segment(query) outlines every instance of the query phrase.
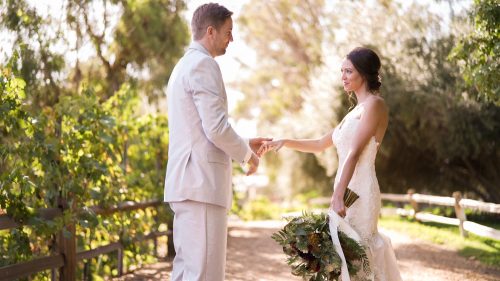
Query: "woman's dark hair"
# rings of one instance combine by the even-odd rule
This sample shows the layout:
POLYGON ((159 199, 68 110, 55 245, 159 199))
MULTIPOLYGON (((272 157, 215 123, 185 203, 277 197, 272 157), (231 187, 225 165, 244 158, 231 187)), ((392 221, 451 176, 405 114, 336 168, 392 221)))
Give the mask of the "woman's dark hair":
POLYGON ((222 26, 227 19, 231 17, 233 13, 223 6, 216 3, 209 3, 200 6, 196 9, 192 17, 191 26, 194 40, 200 40, 204 35, 208 26, 213 26, 217 31, 222 26))
POLYGON ((362 47, 357 47, 350 52, 346 57, 349 61, 350 60, 356 69, 365 79, 367 83, 367 87, 370 92, 378 92, 381 86, 381 79, 379 73, 381 65, 381 61, 377 54, 372 50, 368 48, 362 47))

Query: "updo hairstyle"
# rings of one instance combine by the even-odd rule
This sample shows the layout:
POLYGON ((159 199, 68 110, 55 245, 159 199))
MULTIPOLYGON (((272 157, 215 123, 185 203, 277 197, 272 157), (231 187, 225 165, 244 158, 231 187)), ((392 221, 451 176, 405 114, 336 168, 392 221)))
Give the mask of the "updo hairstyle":
POLYGON ((366 81, 368 90, 373 93, 378 93, 382 84, 379 72, 380 71, 381 63, 380 59, 376 53, 372 50, 368 48, 362 47, 357 47, 350 52, 345 58, 349 59, 356 69, 362 76, 366 81))

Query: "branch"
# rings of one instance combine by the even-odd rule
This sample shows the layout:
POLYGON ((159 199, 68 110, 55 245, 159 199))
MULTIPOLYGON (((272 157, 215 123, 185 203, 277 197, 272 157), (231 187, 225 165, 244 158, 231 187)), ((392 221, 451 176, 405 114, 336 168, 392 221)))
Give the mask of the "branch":
POLYGON ((100 35, 95 34, 92 29, 89 21, 87 11, 84 6, 80 4, 81 5, 79 5, 83 12, 82 13, 84 18, 85 26, 86 24, 86 29, 89 34, 96 49, 97 54, 100 59, 105 66, 109 73, 112 71, 111 66, 108 60, 103 55, 101 46, 104 40, 105 33, 105 29, 104 29, 102 34, 100 35))

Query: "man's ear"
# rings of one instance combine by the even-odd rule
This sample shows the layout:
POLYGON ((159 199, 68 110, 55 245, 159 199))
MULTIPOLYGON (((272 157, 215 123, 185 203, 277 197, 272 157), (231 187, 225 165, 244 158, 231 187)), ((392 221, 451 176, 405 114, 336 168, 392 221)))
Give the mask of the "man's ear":
POLYGON ((209 25, 207 28, 206 32, 209 36, 213 35, 213 34, 215 30, 213 26, 209 25))

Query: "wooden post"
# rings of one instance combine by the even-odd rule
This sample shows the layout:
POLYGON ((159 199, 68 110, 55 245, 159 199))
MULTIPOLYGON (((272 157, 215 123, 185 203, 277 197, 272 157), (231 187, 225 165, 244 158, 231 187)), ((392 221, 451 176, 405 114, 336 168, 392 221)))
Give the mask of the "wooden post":
POLYGON ((468 233, 467 232, 464 228, 464 223, 467 219, 464 210, 460 205, 460 201, 462 198, 461 192, 457 191, 453 193, 453 197, 455 198, 455 205, 454 205, 456 216, 459 220, 459 228, 460 232, 463 237, 468 237, 468 233))
MULTIPOLYGON (((59 253, 63 256, 64 260, 64 266, 60 268, 59 277, 59 281, 72 281, 76 280, 76 246, 75 225, 71 223, 71 224, 65 226, 57 235, 57 248, 59 253)), ((65 199, 59 198, 58 203, 63 212, 68 208, 67 202, 65 199)))
POLYGON ((117 253, 118 271, 118 276, 122 276, 123 274, 123 256, 124 258, 123 249, 123 245, 118 249, 117 253))
POLYGON ((173 218, 171 219, 169 219, 167 223, 168 229, 167 240, 168 238, 167 245, 167 257, 174 257, 175 255, 175 249, 173 241, 173 218))
POLYGON ((407 193, 409 197, 409 201, 411 206, 412 206, 413 212, 412 216, 415 220, 417 214, 419 210, 418 203, 414 200, 413 195, 415 194, 415 190, 413 189, 409 189, 407 192, 407 193))
MULTIPOLYGON (((51 238, 49 248, 52 254, 54 251, 58 251, 57 244, 57 235, 51 235, 51 238)), ((52 268, 51 271, 51 281, 57 281, 58 274, 57 273, 59 272, 58 268, 52 268)))
POLYGON ((51 269, 51 281, 56 281, 57 279, 57 269, 51 269))
POLYGON ((92 278, 89 277, 91 276, 90 271, 91 267, 90 269, 92 259, 90 259, 84 262, 83 273, 83 281, 88 281, 92 278))
POLYGON ((75 226, 76 225, 73 224, 65 226, 66 231, 61 230, 58 234, 58 245, 59 253, 63 255, 64 259, 64 266, 60 269, 59 280, 62 281, 71 281, 76 280, 76 247, 75 230, 75 226), (65 237, 65 232, 67 233, 65 237))

